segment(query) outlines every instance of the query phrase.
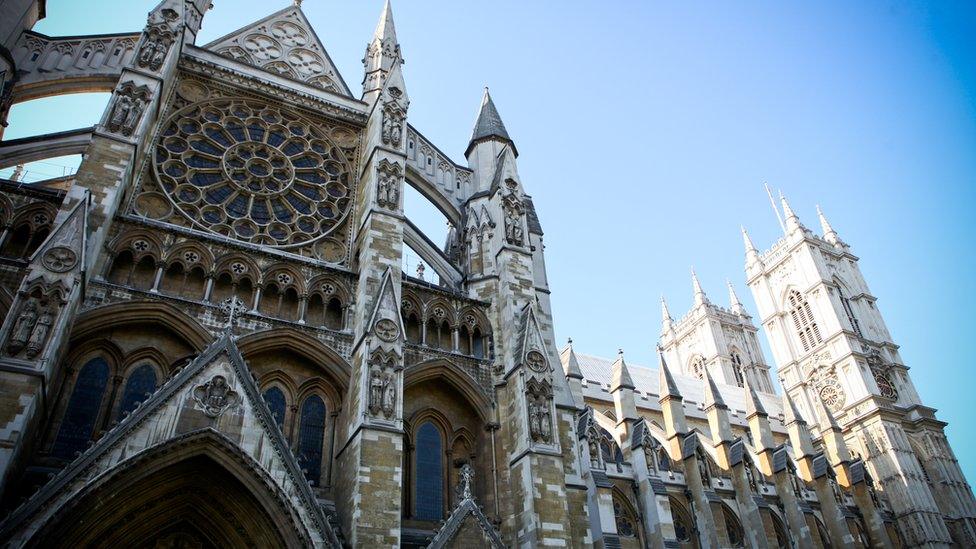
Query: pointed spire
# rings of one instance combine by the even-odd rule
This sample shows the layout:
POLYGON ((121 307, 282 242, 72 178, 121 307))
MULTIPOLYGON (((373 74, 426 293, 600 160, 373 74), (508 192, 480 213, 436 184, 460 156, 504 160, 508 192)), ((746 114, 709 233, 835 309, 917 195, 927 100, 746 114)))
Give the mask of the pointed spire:
POLYGON ((661 299, 662 327, 662 335, 670 335, 673 331, 673 319, 670 313, 665 299, 662 294, 661 299))
POLYGON ((787 426, 793 423, 797 423, 805 426, 806 422, 796 407, 794 402, 788 391, 784 391, 784 404, 783 408, 784 414, 783 424, 787 426))
POLYGON ((373 36, 374 39, 379 39, 382 43, 388 40, 397 43, 396 33, 394 24, 391 4, 390 0, 386 0, 385 4, 373 36))
POLYGON ((618 352, 618 357, 611 367, 612 373, 612 379, 609 392, 613 393, 620 389, 629 389, 633 390, 636 388, 624 359, 624 354, 621 348, 618 352))
POLYGON ((823 235, 824 240, 833 245, 838 245, 843 244, 836 232, 829 223, 819 205, 817 205, 816 208, 823 235))
POLYGON ((584 377, 582 374, 578 359, 573 348, 573 341, 570 337, 568 340, 568 356, 565 362, 564 367, 565 376, 568 378, 583 379, 584 377))
POLYGON ((756 415, 769 416, 757 394, 747 379, 745 379, 744 387, 746 400, 746 418, 756 415))
POLYGON ((683 398, 678 388, 674 378, 668 366, 664 357, 663 351, 659 347, 660 373, 660 388, 659 390, 661 398, 670 397, 678 399, 683 398))
POLYGON ((818 410, 819 421, 818 422, 818 426, 822 431, 828 429, 835 432, 842 432, 842 430, 833 414, 820 398, 815 399, 818 410))
POLYGON ((477 143, 483 140, 494 138, 508 142, 511 146, 517 158, 518 153, 504 125, 492 99, 488 88, 486 86, 483 96, 479 112, 468 147, 465 154, 466 156, 477 143))
POLYGON ((364 68, 363 91, 363 100, 375 99, 376 93, 382 89, 393 67, 403 63, 400 47, 397 39, 390 0, 386 0, 381 14, 372 38, 367 46, 363 62, 364 68))
POLYGON ((694 292, 694 301, 696 306, 701 305, 707 302, 707 297, 701 286, 695 271, 693 267, 691 272, 693 288, 694 292))
POLYGON ((780 195, 780 199, 785 218, 786 230, 787 236, 797 230, 801 230, 804 228, 799 219, 790 206, 786 198, 781 191, 780 195))
POLYGON ((705 409, 715 406, 726 410, 727 407, 713 378, 707 368, 704 370, 705 378, 704 405, 705 409))
POLYGON ((739 299, 730 280, 727 280, 727 284, 729 292, 730 307, 733 312, 740 315, 747 315, 744 306, 739 299))
POLYGON ((760 261, 759 254, 744 226, 740 226, 745 247, 746 257, 746 266, 748 267, 755 263, 760 261))

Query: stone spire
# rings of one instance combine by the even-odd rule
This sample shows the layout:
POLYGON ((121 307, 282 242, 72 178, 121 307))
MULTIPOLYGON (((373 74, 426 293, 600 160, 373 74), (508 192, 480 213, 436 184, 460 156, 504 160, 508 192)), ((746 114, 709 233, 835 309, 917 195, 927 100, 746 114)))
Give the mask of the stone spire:
POLYGON ((385 4, 373 36, 367 47, 363 62, 364 66, 363 99, 369 102, 375 101, 375 96, 383 87, 390 72, 395 64, 399 65, 403 63, 399 44, 397 39, 390 0, 387 0, 385 4))
POLYGON ((691 272, 694 295, 694 300, 695 306, 699 306, 707 302, 707 297, 701 286, 695 271, 693 267, 691 272))
MULTIPOLYGON (((784 418, 783 423, 787 428, 796 458, 799 459, 805 457, 811 456, 815 453, 812 441, 812 437, 807 423, 797 409, 793 400, 788 392, 784 390, 784 418)), ((808 481, 811 477, 803 477, 808 481)))
POLYGON ((610 392, 613 393, 621 389, 636 389, 624 359, 624 354, 621 348, 618 352, 618 357, 611 367, 612 373, 612 381, 610 387, 610 392))
POLYGON ((674 332, 673 319, 670 313, 664 296, 662 294, 661 299, 662 327, 662 336, 673 336, 674 332))
POLYGON ((823 235, 824 240, 833 245, 842 245, 843 243, 836 232, 832 227, 825 216, 819 205, 817 205, 816 208, 823 235))
POLYGON ((568 340, 568 357, 565 363, 564 370, 566 377, 577 379, 584 379, 582 374, 578 359, 573 348, 573 341, 570 337, 568 340))
POLYGON ((471 138, 465 154, 467 156, 477 143, 485 140, 494 139, 507 142, 512 148, 517 158, 518 154, 514 144, 508 133, 493 101, 487 87, 486 86, 477 120, 475 124, 471 138))
POLYGON ((780 199, 785 219, 786 229, 787 234, 791 234, 798 230, 803 230, 804 228, 798 217, 791 208, 785 196, 780 192, 780 199))
POLYGON ((746 414, 746 418, 756 415, 769 416, 757 394, 750 384, 747 378, 744 385, 746 406, 745 410, 746 414))
POLYGON ((677 385, 663 355, 663 353, 659 348, 660 370, 660 395, 663 399, 665 396, 679 399, 683 398, 677 387, 677 385))
MULTIPOLYGON (((660 368, 660 401, 667 438, 672 440, 672 444, 680 444, 680 440, 674 439, 679 435, 683 435, 688 432, 687 423, 683 407, 683 397, 679 391, 661 350, 659 348, 660 368)), ((672 448, 671 454, 673 458, 680 454, 680 450, 675 452, 676 448, 672 448)))
POLYGON ((722 398, 721 394, 713 378, 706 368, 704 372, 705 376, 704 401, 703 406, 707 409, 714 407, 725 409, 727 409, 727 406, 722 398))
MULTIPOLYGON (((706 413, 713 443, 716 446, 732 442, 734 438, 731 428, 728 409, 712 376, 706 368, 705 373, 704 409, 706 413)), ((722 461, 728 462, 728 446, 722 448, 723 457, 722 461)))
POLYGON ((747 267, 760 261, 759 254, 744 226, 740 226, 745 247, 746 257, 746 263, 747 267))
POLYGON ((819 426, 825 450, 831 464, 835 466, 848 463, 852 458, 845 442, 842 429, 839 425, 834 415, 829 409, 820 399, 816 399, 818 407, 818 413, 820 417, 819 426))
MULTIPOLYGON (((766 450, 773 450, 775 445, 767 413, 758 395, 750 384, 747 378, 744 386, 746 401, 746 418, 752 434, 753 443, 758 453, 766 450)), ((763 470, 771 472, 771 467, 767 467, 763 470)))
POLYGON ((727 284, 729 292, 729 298, 731 310, 735 313, 741 315, 745 315, 747 314, 743 305, 737 296, 731 281, 727 280, 727 284))

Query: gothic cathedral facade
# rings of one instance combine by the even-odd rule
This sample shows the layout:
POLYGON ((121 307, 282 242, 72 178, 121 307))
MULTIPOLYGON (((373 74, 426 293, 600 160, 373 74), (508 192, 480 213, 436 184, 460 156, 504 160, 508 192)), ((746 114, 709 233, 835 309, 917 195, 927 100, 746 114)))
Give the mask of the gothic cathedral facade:
POLYGON ((352 93, 297 2, 206 45, 196 40, 211 0, 161 0, 140 32, 55 38, 30 30, 46 13, 45 0, 5 0, 0 6, 0 122, 14 103, 76 91, 112 92, 106 110, 95 127, 0 142, 0 169, 66 154, 83 154, 77 174, 31 184, 0 179, 0 541, 7 546, 292 547, 792 547, 976 547, 976 502, 933 409, 922 404, 852 253, 821 214, 822 235, 807 229, 783 199, 784 237, 761 254, 746 235, 746 276, 773 353, 783 395, 777 395, 753 320, 730 286, 728 307, 712 303, 693 274, 694 307, 675 321, 663 300, 659 363, 654 369, 589 355, 555 343, 541 222, 518 170, 518 151, 486 89, 462 165, 449 158, 408 121, 410 101, 389 0, 365 52, 361 94, 352 93), (438 247, 403 214, 405 184, 417 190, 451 221, 448 242, 438 247), (435 273, 432 281, 402 272, 404 249, 413 250, 435 273))

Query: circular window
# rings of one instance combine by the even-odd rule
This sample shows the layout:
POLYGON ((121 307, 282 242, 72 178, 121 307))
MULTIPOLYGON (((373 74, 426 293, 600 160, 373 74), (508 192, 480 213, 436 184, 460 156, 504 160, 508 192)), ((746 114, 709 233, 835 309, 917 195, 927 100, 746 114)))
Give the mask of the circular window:
POLYGON ((286 247, 302 245, 328 235, 344 220, 351 206, 351 169, 339 148, 316 126, 294 113, 263 102, 247 99, 218 99, 193 104, 173 113, 165 123, 154 153, 154 167, 157 178, 176 208, 197 226, 215 233, 260 245, 286 247))

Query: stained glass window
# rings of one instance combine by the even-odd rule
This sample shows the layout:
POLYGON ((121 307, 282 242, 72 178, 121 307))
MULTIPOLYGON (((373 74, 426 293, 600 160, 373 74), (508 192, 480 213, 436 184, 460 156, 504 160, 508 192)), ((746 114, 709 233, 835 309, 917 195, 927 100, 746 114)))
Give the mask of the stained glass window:
POLYGON ((157 382, 155 370, 148 364, 143 364, 137 368, 131 373, 123 391, 119 412, 119 418, 135 409, 139 403, 145 401, 148 395, 155 391, 157 382))
POLYGON ((430 422, 424 422, 417 431, 416 440, 416 486, 415 490, 416 508, 416 518, 420 520, 441 520, 443 516, 443 458, 442 439, 439 430, 430 422))
POLYGON ((278 387, 272 387, 263 393, 264 399, 279 428, 283 430, 286 403, 283 392, 278 387))
POLYGON ((319 483, 321 471, 322 451, 324 436, 326 409, 324 402, 318 395, 312 395, 306 399, 302 406, 299 436, 299 449, 298 460, 307 477, 316 487, 319 483))
POLYGON ((54 457, 73 459, 76 452, 83 451, 91 439, 109 376, 109 368, 104 359, 99 357, 88 361, 80 371, 63 417, 61 426, 51 452, 54 457))

